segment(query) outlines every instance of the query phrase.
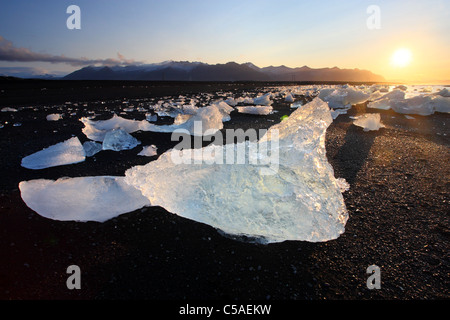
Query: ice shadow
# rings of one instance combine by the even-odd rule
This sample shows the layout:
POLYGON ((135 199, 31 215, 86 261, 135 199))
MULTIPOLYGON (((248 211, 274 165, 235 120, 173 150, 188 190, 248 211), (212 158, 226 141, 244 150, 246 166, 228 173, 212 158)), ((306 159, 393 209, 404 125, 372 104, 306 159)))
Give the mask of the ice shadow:
POLYGON ((359 172, 366 162, 375 139, 379 132, 373 131, 364 132, 363 129, 354 125, 350 125, 347 130, 344 139, 344 144, 339 149, 333 159, 335 169, 337 176, 345 178, 347 182, 351 185, 355 182, 359 172))

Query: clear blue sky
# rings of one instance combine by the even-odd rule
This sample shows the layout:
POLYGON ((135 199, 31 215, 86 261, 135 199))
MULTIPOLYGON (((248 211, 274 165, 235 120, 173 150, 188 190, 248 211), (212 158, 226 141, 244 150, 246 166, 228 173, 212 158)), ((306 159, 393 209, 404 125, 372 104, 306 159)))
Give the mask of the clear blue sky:
MULTIPOLYGON (((78 59, 119 59, 118 53, 125 59, 148 63, 170 60, 202 61, 207 63, 252 62, 260 67, 275 65, 322 67, 361 68, 382 74, 389 78, 396 77, 395 70, 389 70, 389 58, 398 46, 405 46, 411 49, 416 59, 416 74, 423 73, 435 68, 437 73, 421 75, 427 77, 450 78, 445 76, 450 72, 450 0, 398 0, 380 1, 350 0, 336 1, 266 0, 119 0, 27 1, 21 0, 9 1, 1 0, 0 27, 1 46, 49 56, 63 56, 78 59), (66 26, 67 15, 66 8, 72 4, 78 5, 81 10, 81 30, 69 30, 66 26), (368 18, 367 7, 372 4, 379 5, 381 12, 381 29, 369 30, 365 24, 368 18)), ((0 67, 31 67, 50 72, 69 72, 81 67, 63 63, 52 63, 40 61, 19 62, 0 60, 0 67)))

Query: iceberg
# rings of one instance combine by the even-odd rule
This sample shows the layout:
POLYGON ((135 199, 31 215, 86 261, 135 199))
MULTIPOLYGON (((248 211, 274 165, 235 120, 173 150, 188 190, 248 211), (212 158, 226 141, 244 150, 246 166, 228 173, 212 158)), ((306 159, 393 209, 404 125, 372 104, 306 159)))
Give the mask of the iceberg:
POLYGON ((85 151, 81 143, 77 137, 74 137, 63 142, 56 144, 23 158, 21 163, 22 167, 35 170, 58 166, 78 163, 85 161, 85 151))
MULTIPOLYGON (((302 240, 314 242, 335 239, 344 232, 348 215, 342 194, 348 187, 344 179, 335 179, 333 169, 327 160, 325 146, 325 133, 332 120, 328 104, 317 98, 305 106, 296 110, 285 120, 274 126, 257 142, 246 141, 244 145, 253 150, 260 150, 264 145, 275 143, 279 146, 276 150, 271 148, 271 157, 277 155, 276 160, 277 166, 275 170, 268 164, 255 164, 250 161, 240 164, 210 163, 211 157, 194 158, 199 154, 212 154, 211 150, 223 155, 229 150, 234 150, 243 144, 210 146, 194 150, 183 150, 182 153, 192 151, 192 161, 180 163, 172 159, 181 152, 174 149, 161 155, 158 159, 143 166, 136 166, 126 171, 125 182, 137 189, 155 206, 161 206, 171 212, 186 218, 207 224, 228 234, 250 236, 267 243, 289 240, 302 240)), ((261 158, 249 152, 245 154, 250 158, 261 158)))
POLYGON ((119 151, 132 149, 141 143, 138 140, 125 131, 121 129, 114 129, 107 132, 104 138, 102 146, 102 150, 108 150, 119 151))
POLYGON ((375 131, 385 127, 381 122, 381 118, 380 114, 376 113, 369 113, 371 114, 366 114, 356 117, 356 118, 353 123, 355 125, 363 128, 364 131, 375 131))
POLYGON ((42 179, 20 182, 19 187, 22 198, 27 206, 42 216, 50 219, 62 221, 92 221, 103 222, 124 213, 130 212, 151 204, 149 200, 145 197, 137 190, 124 182, 124 177, 116 177, 100 176, 96 177, 62 178, 55 181, 42 179))

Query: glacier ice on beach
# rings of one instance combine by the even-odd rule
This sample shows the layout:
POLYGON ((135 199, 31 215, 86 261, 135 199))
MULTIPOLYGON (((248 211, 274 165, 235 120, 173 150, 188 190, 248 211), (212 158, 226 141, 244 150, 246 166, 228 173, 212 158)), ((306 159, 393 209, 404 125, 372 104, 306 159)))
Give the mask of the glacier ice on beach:
POLYGON ((367 107, 369 108, 373 108, 377 109, 386 110, 390 109, 392 104, 396 101, 403 100, 405 97, 405 92, 397 89, 383 95, 377 99, 375 99, 372 101, 368 103, 367 107))
POLYGON ((375 131, 385 127, 381 122, 381 117, 379 113, 371 113, 367 114, 364 114, 360 116, 356 117, 356 118, 353 123, 355 125, 363 128, 364 131, 375 131))
POLYGON ((19 185, 21 196, 27 206, 46 218, 63 221, 94 221, 103 222, 124 213, 130 212, 150 205, 149 200, 141 194, 141 192, 124 182, 124 177, 116 177, 101 176, 97 177, 62 178, 55 181, 42 179, 27 181, 22 181, 19 185))
POLYGON ((81 143, 77 137, 73 137, 63 142, 56 144, 37 152, 23 158, 21 164, 25 168, 37 170, 52 167, 77 163, 85 161, 85 151, 81 143))
POLYGON ((132 133, 140 130, 144 131, 148 130, 151 124, 146 120, 139 121, 135 120, 126 119, 114 114, 113 117, 107 120, 103 120, 95 121, 84 117, 79 120, 86 126, 81 130, 89 139, 94 141, 103 142, 106 133, 115 129, 120 129, 128 133, 132 133))
POLYGON ((396 89, 368 103, 367 107, 387 110, 391 109, 396 112, 402 114, 415 114, 424 116, 433 115, 435 112, 450 113, 450 97, 445 97, 446 93, 445 88, 436 93, 428 94, 431 90, 427 89, 421 90, 422 93, 406 97, 405 91, 396 89))
MULTIPOLYGON (((240 164, 230 164, 208 163, 209 156, 198 162, 177 163, 173 161, 175 155, 179 155, 181 151, 173 149, 161 155, 158 159, 143 166, 136 166, 126 171, 125 182, 137 189, 155 206, 162 206, 167 210, 180 216, 210 225, 226 233, 236 235, 245 235, 262 239, 267 242, 277 242, 287 240, 325 241, 336 238, 343 233, 348 216, 342 194, 348 187, 344 180, 335 178, 333 169, 327 160, 325 148, 325 133, 332 120, 328 105, 317 98, 305 106, 296 110, 285 120, 274 126, 257 142, 245 142, 248 148, 259 149, 262 145, 275 142, 271 137, 278 137, 276 150, 271 150, 270 155, 276 155, 277 168, 270 174, 261 169, 270 169, 270 164, 254 164, 247 162, 240 164)), ((199 150, 192 151, 192 161, 199 154, 211 154, 211 150, 225 155, 227 150, 235 150, 240 144, 235 145, 209 146, 199 150)), ((260 157, 248 151, 248 158, 260 157)))
POLYGON ((141 143, 134 137, 125 131, 121 129, 115 129, 107 132, 104 138, 102 145, 102 150, 109 150, 118 151, 132 149, 141 143))
POLYGON ((145 146, 139 154, 138 152, 138 156, 145 156, 149 157, 156 156, 157 154, 157 147, 155 145, 151 145, 149 146, 145 146))
POLYGON ((253 114, 258 115, 266 115, 270 114, 273 110, 272 106, 239 106, 235 108, 237 109, 239 113, 253 114))
POLYGON ((180 124, 165 125, 161 125, 149 124, 145 131, 159 132, 163 132, 170 133, 176 130, 184 130, 192 135, 199 136, 206 134, 212 134, 219 130, 223 128, 223 122, 226 117, 224 109, 219 109, 215 104, 209 106, 201 108, 191 117, 186 121, 180 124))
POLYGON ((346 87, 332 88, 326 88, 321 90, 319 94, 319 98, 328 103, 329 107, 333 109, 343 108, 347 108, 349 106, 365 102, 369 99, 370 95, 362 90, 353 87, 347 86, 346 87))
POLYGON ((180 151, 175 149, 167 151, 157 159, 144 166, 136 166, 126 171, 125 177, 93 177, 23 181, 19 186, 23 200, 32 209, 44 217, 57 220, 94 221, 105 221, 126 212, 130 212, 144 206, 160 206, 180 216, 210 225, 228 234, 252 236, 266 243, 290 240, 301 240, 315 242, 335 239, 344 232, 348 215, 342 194, 349 187, 345 180, 335 178, 333 169, 326 159, 325 133, 332 120, 328 105, 318 98, 301 108, 296 109, 287 119, 274 126, 258 141, 227 145, 211 145, 201 149, 180 151), (173 155, 192 151, 190 160, 198 160, 197 155, 212 155, 211 151, 217 152, 225 158, 228 150, 237 151, 242 146, 246 147, 245 152, 248 161, 242 163, 210 162, 211 157, 201 157, 199 162, 174 162, 173 155), (262 161, 252 163, 251 159, 262 161))
POLYGON ((407 99, 399 100, 392 102, 391 107, 395 112, 403 114, 414 114, 426 116, 429 115, 436 113, 434 112, 450 113, 450 98, 437 95, 426 95, 424 96, 420 95, 407 99))

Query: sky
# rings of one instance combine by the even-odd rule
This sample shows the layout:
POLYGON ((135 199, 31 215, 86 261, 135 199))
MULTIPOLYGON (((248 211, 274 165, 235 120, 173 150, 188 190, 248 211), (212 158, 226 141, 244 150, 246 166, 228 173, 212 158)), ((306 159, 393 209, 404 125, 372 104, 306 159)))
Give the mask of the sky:
POLYGON ((11 74, 19 72, 45 73, 58 75, 67 74, 88 65, 102 65, 156 63, 169 60, 180 61, 197 61, 213 64, 234 61, 238 63, 251 62, 260 67, 284 65, 290 67, 300 67, 306 65, 312 68, 332 67, 365 69, 381 75, 390 81, 411 81, 420 82, 450 80, 450 0, 444 0, 345 0, 315 1, 304 0, 70 0, 12 1, 0 0, 0 74, 11 74), (66 23, 71 14, 66 12, 69 5, 77 5, 80 9, 80 29, 69 29, 66 23), (392 57, 396 51, 403 48, 409 52, 411 58, 406 65, 392 64, 392 57), (379 9, 379 15, 375 13, 367 8, 374 5, 379 9))

